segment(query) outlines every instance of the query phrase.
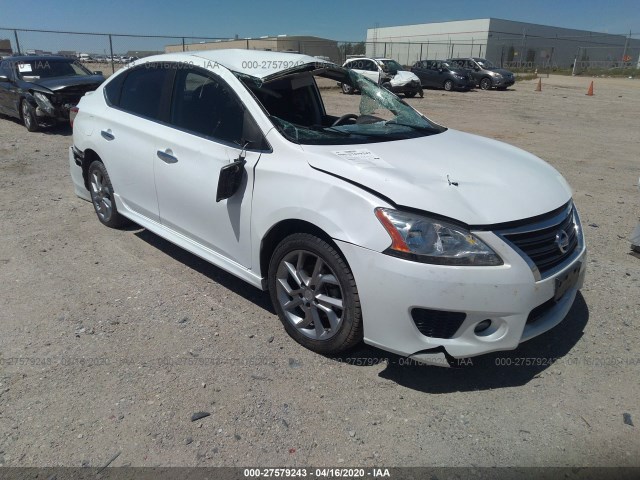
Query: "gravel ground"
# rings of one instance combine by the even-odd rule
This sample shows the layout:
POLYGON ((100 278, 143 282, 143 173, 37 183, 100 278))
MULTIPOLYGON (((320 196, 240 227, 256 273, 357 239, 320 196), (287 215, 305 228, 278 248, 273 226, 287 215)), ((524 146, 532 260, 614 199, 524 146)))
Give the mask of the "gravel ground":
MULTIPOLYGON (((632 256, 627 238, 638 221, 640 128, 640 80, 595 78, 595 97, 585 96, 591 78, 543 77, 541 93, 534 92, 536 81, 522 81, 508 91, 456 93, 427 90, 424 98, 407 100, 431 118, 450 127, 492 137, 529 150, 554 165, 573 186, 589 249, 587 281, 567 319, 552 331, 522 345, 518 350, 473 359, 473 366, 455 370, 402 364, 402 359, 365 346, 334 360, 304 350, 287 336, 269 304, 268 296, 140 228, 117 231, 100 226, 90 205, 74 196, 66 160, 71 134, 66 126, 31 135, 16 120, 0 119, 0 466, 101 466, 117 452, 122 452, 111 466, 467 466, 639 466, 640 258, 632 256), (195 412, 206 412, 211 415, 192 422, 195 412)), ((329 111, 354 112, 358 97, 326 90, 329 111)))

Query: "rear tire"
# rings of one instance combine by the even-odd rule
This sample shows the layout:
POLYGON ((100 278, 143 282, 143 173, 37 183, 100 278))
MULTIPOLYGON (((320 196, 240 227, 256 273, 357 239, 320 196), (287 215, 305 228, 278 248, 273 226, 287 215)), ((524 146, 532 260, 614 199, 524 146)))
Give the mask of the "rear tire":
POLYGON ((362 317, 357 287, 352 273, 344 258, 336 248, 324 240, 308 233, 298 233, 286 237, 276 248, 271 258, 268 273, 268 287, 273 305, 288 334, 304 347, 321 354, 335 354, 345 351, 359 343, 363 339, 362 317))
POLYGON ((89 189, 93 205, 99 220, 103 224, 111 228, 120 228, 129 224, 129 221, 118 212, 115 201, 114 191, 106 168, 101 161, 95 160, 90 164, 88 172, 89 184, 89 189))
POLYGON ((453 90, 454 84, 452 80, 449 79, 445 81, 443 87, 445 91, 451 91, 453 90))
POLYGON ((35 110, 27 100, 23 99, 21 103, 21 115, 23 123, 26 128, 29 132, 34 132, 39 130, 39 126, 36 117, 35 110))

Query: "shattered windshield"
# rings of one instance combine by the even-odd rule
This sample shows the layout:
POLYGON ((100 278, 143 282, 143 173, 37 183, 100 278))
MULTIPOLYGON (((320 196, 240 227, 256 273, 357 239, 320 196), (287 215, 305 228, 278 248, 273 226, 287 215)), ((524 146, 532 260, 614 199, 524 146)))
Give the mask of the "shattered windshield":
POLYGON ((387 72, 388 72, 394 75, 399 71, 403 71, 404 70, 402 66, 397 62, 393 60, 379 60, 381 61, 379 62, 383 64, 383 69, 387 72))
POLYGON ((48 59, 21 60, 15 62, 18 75, 21 79, 26 80, 63 77, 74 76, 86 76, 91 75, 91 72, 81 65, 79 62, 71 60, 48 59))
POLYGON ((243 75, 237 75, 260 103, 279 132, 293 143, 323 145, 355 144, 381 142, 413 138, 441 133, 447 129, 430 121, 397 96, 359 73, 336 66, 327 68, 308 69, 282 76, 265 82, 243 75), (357 95, 345 95, 335 88, 337 83, 343 90, 357 95))

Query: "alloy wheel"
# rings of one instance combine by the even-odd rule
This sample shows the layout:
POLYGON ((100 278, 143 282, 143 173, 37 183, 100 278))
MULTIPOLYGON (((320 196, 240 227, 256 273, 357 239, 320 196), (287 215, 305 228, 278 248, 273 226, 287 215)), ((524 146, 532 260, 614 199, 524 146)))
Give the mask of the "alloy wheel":
POLYGON ((111 193, 109 187, 103 174, 100 170, 96 169, 91 173, 90 183, 92 199, 97 213, 101 220, 105 221, 109 221, 113 210, 111 193))
POLYGON ((288 322, 307 338, 314 340, 328 340, 338 333, 345 313, 342 287, 336 275, 322 258, 314 253, 304 250, 294 250, 283 257, 278 266, 276 277, 276 288, 278 301, 288 322))

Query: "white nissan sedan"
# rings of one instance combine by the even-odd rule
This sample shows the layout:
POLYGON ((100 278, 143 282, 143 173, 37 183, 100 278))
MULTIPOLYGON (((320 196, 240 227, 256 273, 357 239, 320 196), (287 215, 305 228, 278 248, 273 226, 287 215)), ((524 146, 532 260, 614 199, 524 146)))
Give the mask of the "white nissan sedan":
POLYGON ((586 247, 569 185, 554 168, 533 155, 507 144, 445 128, 429 120, 394 94, 357 73, 313 57, 295 54, 241 50, 221 50, 151 56, 126 66, 80 102, 75 115, 69 161, 76 194, 93 203, 99 222, 115 228, 130 220, 261 289, 267 289, 287 333, 305 347, 322 354, 340 353, 363 340, 368 344, 426 363, 446 366, 480 354, 511 349, 557 325, 567 315, 584 280, 586 247), (350 99, 353 111, 334 111, 323 100, 317 78, 349 85, 362 96, 350 99))

